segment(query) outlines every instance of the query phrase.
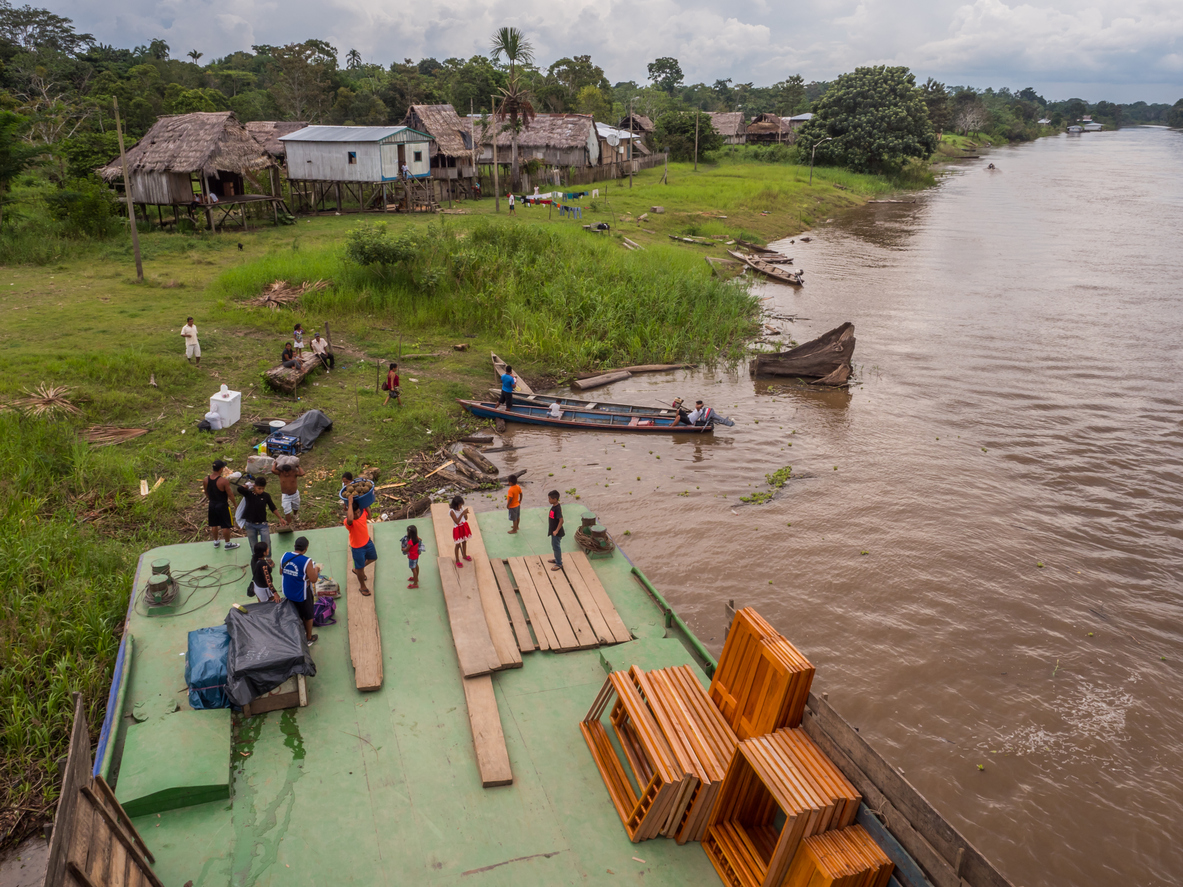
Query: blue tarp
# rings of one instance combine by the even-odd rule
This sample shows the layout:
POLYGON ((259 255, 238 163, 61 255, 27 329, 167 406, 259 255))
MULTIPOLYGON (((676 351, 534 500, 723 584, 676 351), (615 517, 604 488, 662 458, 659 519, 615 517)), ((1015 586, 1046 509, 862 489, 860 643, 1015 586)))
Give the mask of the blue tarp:
POLYGON ((185 672, 185 682, 189 689, 189 704, 193 710, 230 708, 230 701, 227 691, 227 668, 230 640, 226 625, 200 629, 189 632, 185 672))

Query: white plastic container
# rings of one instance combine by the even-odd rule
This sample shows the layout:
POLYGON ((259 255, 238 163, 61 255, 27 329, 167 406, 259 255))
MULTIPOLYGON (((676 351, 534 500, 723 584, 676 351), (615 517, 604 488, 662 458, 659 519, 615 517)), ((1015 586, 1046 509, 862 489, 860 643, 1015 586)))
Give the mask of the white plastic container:
POLYGON ((241 417, 241 392, 229 390, 227 385, 223 384, 220 391, 209 399, 211 412, 216 412, 220 415, 222 428, 227 428, 237 423, 241 417))
POLYGON ((211 411, 205 414, 204 418, 210 425, 212 430, 216 431, 223 429, 223 420, 221 414, 211 408, 211 411))

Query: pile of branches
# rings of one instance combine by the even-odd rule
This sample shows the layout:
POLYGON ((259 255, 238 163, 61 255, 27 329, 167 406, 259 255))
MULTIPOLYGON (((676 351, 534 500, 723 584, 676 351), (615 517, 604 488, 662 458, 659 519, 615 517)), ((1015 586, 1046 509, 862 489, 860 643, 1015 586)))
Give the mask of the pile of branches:
MULTIPOLYGON (((432 501, 449 498, 454 493, 499 487, 503 481, 499 478, 497 468, 470 443, 455 443, 430 452, 419 453, 406 460, 398 482, 377 485, 375 489, 380 503, 374 510, 385 509, 388 503, 395 507, 393 514, 388 513, 388 519, 407 519, 418 516, 428 509, 432 501)), ((367 477, 371 472, 362 472, 367 477)))
POLYGON ((283 280, 276 280, 259 296, 244 303, 254 307, 267 307, 277 310, 282 307, 294 304, 306 293, 325 289, 332 282, 326 280, 306 281, 298 285, 292 284, 283 280))
POLYGON ((82 412, 66 396, 70 390, 67 386, 49 385, 42 383, 33 391, 22 389, 27 396, 13 401, 9 406, 39 418, 53 418, 59 415, 73 415, 82 412))
POLYGON ((92 446, 98 447, 122 443, 148 433, 148 429, 128 428, 113 426, 94 425, 84 430, 83 435, 92 446))

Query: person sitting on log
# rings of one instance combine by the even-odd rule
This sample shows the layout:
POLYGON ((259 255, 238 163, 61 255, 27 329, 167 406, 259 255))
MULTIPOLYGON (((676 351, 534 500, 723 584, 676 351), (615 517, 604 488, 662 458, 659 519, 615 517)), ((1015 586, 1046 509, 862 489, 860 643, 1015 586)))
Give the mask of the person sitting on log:
POLYGON ((284 348, 281 354, 281 365, 286 368, 291 368, 299 366, 299 361, 295 360, 292 342, 285 342, 284 348))

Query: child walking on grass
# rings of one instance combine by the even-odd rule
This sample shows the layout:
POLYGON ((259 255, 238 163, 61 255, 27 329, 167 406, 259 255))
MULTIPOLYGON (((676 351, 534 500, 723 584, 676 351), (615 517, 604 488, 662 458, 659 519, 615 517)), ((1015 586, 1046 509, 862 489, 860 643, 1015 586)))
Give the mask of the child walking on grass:
POLYGON ((419 572, 418 561, 423 548, 423 544, 414 525, 407 527, 407 534, 401 541, 403 553, 408 557, 408 564, 412 574, 409 578, 408 589, 418 588, 419 572))
POLYGON ((454 545, 454 559, 457 567, 462 568, 464 564, 461 560, 461 555, 464 561, 472 561, 471 557, 467 555, 467 540, 471 535, 471 530, 466 519, 471 510, 465 505, 462 497, 457 495, 451 500, 449 513, 454 523, 453 533, 454 545))

